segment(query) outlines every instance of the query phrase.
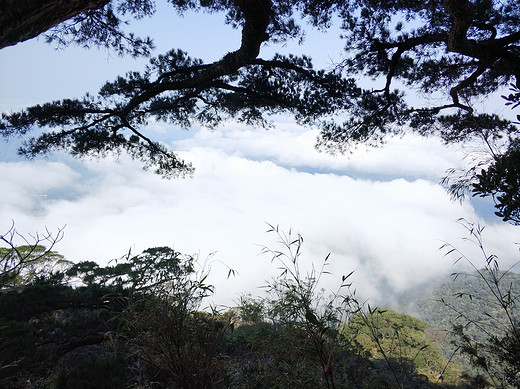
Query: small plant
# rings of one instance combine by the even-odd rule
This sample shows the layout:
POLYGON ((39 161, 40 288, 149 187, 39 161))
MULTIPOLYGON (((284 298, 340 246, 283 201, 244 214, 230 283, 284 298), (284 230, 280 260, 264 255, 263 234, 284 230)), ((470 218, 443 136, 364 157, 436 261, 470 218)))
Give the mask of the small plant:
POLYGON ((132 289, 138 291, 147 290, 145 294, 135 294, 125 313, 128 341, 136 351, 138 357, 154 369, 158 375, 184 389, 200 389, 217 387, 225 378, 226 374, 218 358, 220 346, 224 335, 231 327, 231 317, 223 317, 215 310, 209 313, 201 310, 202 300, 213 293, 213 286, 206 283, 208 273, 204 270, 196 272, 196 257, 183 255, 166 248, 157 248, 148 250, 130 263, 139 263, 138 269, 147 268, 145 273, 135 274, 130 281, 132 289), (139 280, 137 289, 133 280, 139 280), (153 267, 158 267, 158 272, 154 271, 153 267))
POLYGON ((476 265, 475 261, 450 244, 444 244, 441 248, 447 250, 446 255, 457 254, 455 264, 464 261, 473 269, 473 274, 465 274, 457 271, 451 275, 456 279, 460 277, 474 277, 475 281, 484 284, 488 292, 487 296, 477 296, 467 293, 457 293, 454 297, 471 301, 484 298, 488 299, 495 309, 482 312, 458 309, 449 301, 442 298, 441 302, 451 309, 456 315, 453 325, 454 344, 462 354, 468 357, 479 373, 474 379, 481 385, 497 388, 520 388, 520 323, 518 315, 517 306, 520 296, 518 287, 507 281, 508 275, 512 268, 505 270, 500 269, 498 257, 493 254, 488 254, 483 241, 483 235, 484 227, 460 219, 461 224, 465 227, 470 237, 464 239, 477 247, 484 261, 482 268, 476 265), (481 336, 473 336, 474 332, 481 336))
POLYGON ((300 257, 302 253, 303 237, 299 234, 294 235, 291 229, 287 234, 283 232, 277 227, 269 225, 268 233, 273 233, 278 236, 282 249, 274 250, 263 246, 262 253, 271 255, 271 261, 279 263, 281 272, 275 280, 268 282, 266 287, 269 298, 267 315, 273 322, 302 329, 311 341, 320 367, 322 377, 327 388, 337 388, 334 376, 335 363, 341 352, 341 347, 338 341, 338 330, 348 317, 358 310, 358 304, 353 293, 350 289, 351 283, 346 282, 354 272, 342 277, 342 281, 337 290, 327 297, 323 289, 319 289, 322 276, 330 273, 326 269, 330 255, 326 256, 320 268, 316 269, 313 264, 310 271, 303 272, 300 266, 300 257))

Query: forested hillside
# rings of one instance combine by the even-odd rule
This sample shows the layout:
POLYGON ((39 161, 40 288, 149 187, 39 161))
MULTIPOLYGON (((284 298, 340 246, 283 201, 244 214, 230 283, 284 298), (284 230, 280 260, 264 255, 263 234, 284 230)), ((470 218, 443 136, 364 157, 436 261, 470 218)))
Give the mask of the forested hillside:
MULTIPOLYGON (((429 294, 420 298, 416 303, 417 316, 432 326, 440 329, 451 330, 452 323, 465 324, 470 319, 479 323, 484 328, 480 330, 476 325, 468 328, 472 336, 484 336, 483 329, 491 330, 497 327, 499 323, 505 319, 505 313, 500 303, 486 284, 476 273, 462 274, 455 278, 448 279, 429 294)), ((500 272, 499 275, 504 293, 511 291, 511 298, 518 298, 520 294, 520 274, 512 272, 500 272)))

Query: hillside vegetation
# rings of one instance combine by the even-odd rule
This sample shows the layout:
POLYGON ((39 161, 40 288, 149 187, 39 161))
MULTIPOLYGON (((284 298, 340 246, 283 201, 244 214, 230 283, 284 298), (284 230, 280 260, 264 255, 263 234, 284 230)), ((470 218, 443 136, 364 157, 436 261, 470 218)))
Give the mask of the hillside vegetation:
MULTIPOLYGON (((460 365, 441 353, 441 344, 446 341, 435 328, 448 323, 439 319, 453 317, 454 302, 446 299, 454 293, 464 297, 469 291, 477 306, 460 305, 466 319, 471 315, 488 319, 489 329, 502 322, 500 311, 492 311, 482 302, 484 295, 478 284, 459 277, 457 282, 443 288, 445 303, 428 305, 424 299, 420 308, 433 319, 429 323, 395 311, 362 306, 351 289, 351 274, 342 277, 336 293, 328 296, 318 287, 320 278, 326 274, 327 256, 318 270, 303 273, 298 261, 303 241, 301 237, 283 233, 274 228, 270 231, 278 234, 283 250, 264 249, 281 268, 279 276, 267 283, 265 296, 256 298, 243 294, 232 309, 205 308, 202 302, 215 291, 207 282, 208 271, 200 267, 196 257, 181 254, 167 247, 151 248, 136 256, 128 255, 103 268, 94 262, 71 263, 55 252, 32 246, 3 248, 0 306, 0 387, 56 389, 75 388, 244 388, 476 388, 481 387, 518 388, 518 338, 514 329, 499 327, 476 340, 464 327, 456 327, 454 333, 460 350, 472 360, 471 369, 460 365)), ((510 282, 508 307, 515 307, 518 277, 507 273, 500 280, 510 282)))
POLYGON ((458 273, 453 279, 447 280, 429 293, 416 301, 414 309, 419 317, 431 325, 431 333, 438 341, 445 356, 451 358, 463 367, 466 374, 489 375, 485 370, 491 370, 492 375, 510 375, 517 388, 520 384, 520 339, 518 335, 518 318, 517 303, 520 296, 520 274, 497 269, 492 271, 487 267, 465 274, 458 273), (502 358, 513 360, 513 366, 505 365, 506 371, 493 372, 494 368, 502 365, 502 358), (456 353, 463 349, 465 353, 456 353))
MULTIPOLYGON (((479 324, 468 327, 468 334, 475 338, 485 337, 487 332, 496 330, 506 318, 503 308, 492 292, 486 285, 485 281, 475 272, 467 274, 459 274, 457 278, 447 280, 428 294, 417 300, 416 305, 417 316, 434 327, 446 330, 451 330, 454 323, 466 324, 469 318, 479 324)), ((497 274, 504 288, 504 293, 510 293, 512 298, 520 297, 520 274, 512 272, 501 272, 497 274)))

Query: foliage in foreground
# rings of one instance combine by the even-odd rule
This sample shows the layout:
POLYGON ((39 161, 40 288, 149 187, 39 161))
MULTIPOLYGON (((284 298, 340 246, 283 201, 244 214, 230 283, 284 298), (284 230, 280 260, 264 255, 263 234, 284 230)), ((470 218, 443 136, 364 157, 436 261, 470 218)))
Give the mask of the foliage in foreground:
POLYGON ((486 385, 499 388, 520 388, 520 323, 518 309, 518 302, 520 298, 520 276, 510 270, 500 269, 497 255, 487 253, 484 242, 483 227, 461 220, 468 233, 468 238, 464 239, 477 248, 481 256, 482 267, 478 265, 477 258, 470 258, 452 245, 444 245, 448 255, 456 255, 455 263, 464 262, 471 267, 468 273, 456 272, 452 274, 454 278, 452 282, 447 282, 433 292, 428 298, 420 300, 418 305, 421 317, 436 327, 453 332, 452 350, 457 350, 465 360, 465 366, 471 367, 473 386, 486 385))
MULTIPOLYGON (((303 239, 300 235, 286 234, 273 227, 269 230, 278 236, 281 250, 263 249, 280 265, 281 273, 267 284, 266 295, 259 299, 244 294, 235 308, 224 311, 203 308, 203 299, 213 293, 213 287, 206 283, 207 272, 200 268, 195 257, 184 255, 166 247, 151 248, 136 256, 128 255, 105 267, 89 262, 69 264, 67 268, 32 279, 16 291, 4 287, 0 294, 0 345, 3 351, 0 357, 0 386, 6 388, 244 388, 463 388, 470 387, 457 366, 441 355, 439 346, 430 338, 427 324, 410 316, 377 308, 367 310, 359 304, 347 281, 351 275, 344 276, 337 291, 328 297, 320 287, 320 281, 327 273, 328 255, 321 268, 304 272, 301 261, 303 239), (66 283, 73 280, 74 288, 66 283)), ((518 339, 515 331, 496 332, 490 343, 477 343, 461 329, 459 344, 464 354, 474 355, 476 364, 485 361, 490 370, 500 363, 502 375, 472 378, 471 387, 517 388, 518 339)), ((511 299, 506 307, 513 308, 516 300, 511 299)))

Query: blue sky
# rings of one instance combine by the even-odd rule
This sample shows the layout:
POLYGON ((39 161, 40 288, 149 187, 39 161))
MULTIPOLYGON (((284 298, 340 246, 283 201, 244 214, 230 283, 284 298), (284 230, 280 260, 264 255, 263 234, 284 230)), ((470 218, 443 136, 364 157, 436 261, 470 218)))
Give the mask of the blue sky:
MULTIPOLYGON (((212 131, 198 127, 186 132, 162 123, 151 123, 145 130, 149 135, 166 143, 196 167, 193 178, 165 180, 141 169, 140 164, 125 157, 78 161, 59 154, 29 162, 15 156, 16 142, 2 143, 0 153, 0 230, 7 231, 14 219, 18 231, 26 235, 67 225, 64 238, 56 248, 70 260, 95 260, 103 264, 131 250, 139 252, 149 247, 167 245, 187 254, 198 254, 202 260, 213 253, 212 280, 217 287, 215 302, 228 304, 242 292, 256 292, 277 270, 267 257, 259 256, 261 245, 276 246, 276 238, 265 233, 266 222, 299 231, 304 237, 305 261, 318 263, 331 251, 331 286, 336 286, 342 275, 354 270, 354 286, 360 295, 376 303, 391 304, 394 296, 431 280, 439 280, 452 271, 452 259, 444 258, 438 248, 446 241, 461 247, 465 231, 455 220, 462 217, 471 222, 486 224, 485 238, 489 252, 498 253, 505 267, 518 259, 518 229, 489 216, 490 206, 453 202, 438 183, 449 167, 464 167, 471 155, 467 150, 411 135, 393 139, 382 149, 359 148, 350 156, 332 156, 314 151, 317 129, 300 128, 287 118, 276 118, 276 128, 267 130, 228 123, 212 131), (227 269, 218 260, 239 272, 234 279, 226 280, 227 269)), ((102 50, 71 47, 58 52, 38 39, 0 50, 0 107, 2 111, 20 109, 28 105, 66 97, 79 97, 87 91, 94 92, 106 81, 128 70, 140 70, 146 60, 121 59, 102 50)), ((186 49, 193 56, 212 61, 239 46, 240 32, 223 25, 220 16, 199 14, 178 18, 159 11, 156 19, 138 22, 133 31, 146 31, 156 39, 157 55, 171 48, 186 49)), ((335 29, 331 34, 311 33, 302 47, 291 44, 283 50, 309 52, 320 66, 327 67, 341 60, 342 46, 335 29)), ((275 48, 265 48, 267 58, 275 48)))

